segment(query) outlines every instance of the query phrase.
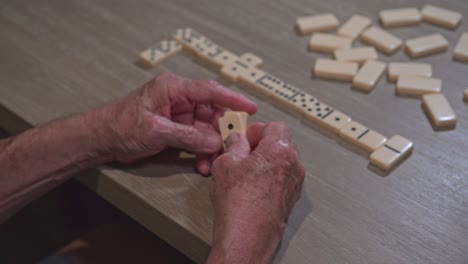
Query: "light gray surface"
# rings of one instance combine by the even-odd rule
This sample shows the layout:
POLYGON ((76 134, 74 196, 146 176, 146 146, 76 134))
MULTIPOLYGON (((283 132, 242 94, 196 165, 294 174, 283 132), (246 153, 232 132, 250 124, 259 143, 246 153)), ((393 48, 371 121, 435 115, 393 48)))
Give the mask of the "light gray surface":
MULTIPOLYGON (((0 124, 9 132, 87 110, 121 96, 145 82, 155 74, 167 70, 192 78, 216 78, 215 74, 194 63, 188 55, 177 55, 156 69, 147 72, 133 65, 139 52, 167 36, 177 28, 189 25, 235 53, 253 52, 264 58, 266 70, 290 83, 311 93, 323 101, 350 115, 356 120, 387 136, 399 134, 415 142, 416 149, 412 156, 388 176, 382 177, 368 168, 366 158, 338 144, 335 140, 301 124, 294 118, 283 113, 267 102, 259 101, 260 111, 252 120, 285 122, 293 128, 307 171, 303 195, 293 213, 275 262, 288 263, 468 263, 468 258, 468 154, 468 105, 462 102, 463 89, 467 87, 468 65, 452 62, 450 52, 417 61, 433 63, 435 77, 443 79, 443 93, 447 96, 458 116, 458 125, 454 131, 434 132, 424 114, 419 100, 395 97, 393 86, 382 79, 375 91, 368 95, 350 90, 349 84, 314 80, 310 74, 314 59, 327 56, 306 52, 307 38, 296 36, 292 29, 297 16, 334 11, 342 22, 355 12, 375 18, 380 9, 408 6, 421 6, 425 3, 440 4, 468 15, 468 3, 462 0, 440 1, 372 1, 368 0, 288 1, 96 1, 90 0, 76 1, 46 0, 42 1, 2 0, 0 6, 0 105, 4 107, 0 112, 0 124)), ((212 210, 208 194, 208 179, 195 174, 189 162, 177 163, 168 155, 128 168, 102 169, 100 178, 92 175, 82 178, 85 183, 132 217, 192 258, 201 262, 208 253, 212 228, 212 210)), ((440 31, 450 42, 451 50, 462 31, 468 30, 466 21, 455 32, 424 24, 416 27, 394 29, 390 30, 404 39, 440 31)), ((391 57, 379 54, 384 61, 407 61, 407 56, 401 51, 391 57)))

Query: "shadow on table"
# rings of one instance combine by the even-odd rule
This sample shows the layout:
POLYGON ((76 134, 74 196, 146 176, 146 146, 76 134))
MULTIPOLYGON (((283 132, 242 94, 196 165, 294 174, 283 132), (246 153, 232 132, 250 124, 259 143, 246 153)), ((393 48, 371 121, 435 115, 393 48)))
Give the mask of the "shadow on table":
POLYGON ((275 255, 274 263, 281 263, 286 251, 288 251, 290 243, 292 239, 297 233, 305 219, 311 214, 313 210, 313 206, 311 201, 306 192, 303 191, 300 199, 293 210, 293 211, 289 218, 288 224, 284 233, 280 246, 277 251, 275 255))

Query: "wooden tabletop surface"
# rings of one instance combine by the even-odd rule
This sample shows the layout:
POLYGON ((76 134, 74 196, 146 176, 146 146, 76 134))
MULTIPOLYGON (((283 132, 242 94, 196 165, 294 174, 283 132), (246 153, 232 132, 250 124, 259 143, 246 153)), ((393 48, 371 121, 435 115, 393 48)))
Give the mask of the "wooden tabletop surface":
MULTIPOLYGON (((136 66, 135 62, 140 51, 167 37, 177 28, 190 26, 235 53, 253 52, 265 60, 265 70, 306 91, 386 136, 399 134, 415 142, 415 151, 406 161, 389 175, 383 176, 369 168, 367 158, 339 144, 333 138, 301 124, 297 119, 282 112, 269 102, 258 100, 233 84, 229 87, 243 92, 258 102, 260 110, 251 121, 284 121, 291 127, 307 170, 303 194, 291 217, 275 262, 284 263, 468 263, 468 104, 462 102, 463 90, 468 87, 468 64, 456 63, 451 60, 451 51, 461 33, 468 30, 467 20, 455 32, 425 24, 416 27, 398 28, 390 31, 404 39, 440 31, 450 42, 450 52, 417 60, 433 64, 435 76, 443 80, 443 91, 459 117, 456 129, 447 131, 434 131, 422 110, 420 100, 394 96, 393 85, 382 79, 372 94, 362 94, 350 89, 350 84, 316 80, 310 74, 315 59, 327 56, 306 51, 308 38, 297 36, 293 30, 295 19, 302 15, 333 12, 343 21, 353 14, 361 14, 376 19, 380 9, 410 6, 422 7, 427 2, 462 12, 468 20, 468 2, 462 0, 426 1, 418 0, 400 1, 388 0, 310 1, 300 0, 258 1, 241 0, 235 1, 149 1, 45 0, 41 1, 2 0, 0 6, 0 125, 12 133, 62 117, 88 110, 122 96, 150 79, 154 75, 168 70, 187 77, 202 79, 217 78, 216 73, 207 70, 186 54, 179 54, 148 72, 136 66)), ((208 192, 208 179, 195 174, 191 160, 178 160, 175 152, 167 152, 153 159, 127 167, 104 167, 79 178, 87 185, 150 230, 196 261, 202 263, 210 250, 213 214, 208 192)), ((382 61, 408 61, 407 56, 401 51, 390 57, 380 54, 382 61)))

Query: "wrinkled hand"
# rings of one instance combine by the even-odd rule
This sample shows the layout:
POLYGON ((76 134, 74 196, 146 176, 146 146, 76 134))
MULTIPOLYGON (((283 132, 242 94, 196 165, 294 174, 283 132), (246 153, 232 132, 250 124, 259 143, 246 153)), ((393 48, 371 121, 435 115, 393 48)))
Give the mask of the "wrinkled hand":
POLYGON ((227 108, 238 111, 244 111, 252 114, 256 112, 256 104, 240 94, 225 88, 213 80, 192 80, 182 78, 170 73, 165 73, 153 79, 126 97, 122 99, 98 109, 94 114, 98 120, 109 128, 104 130, 107 135, 100 135, 105 139, 110 133, 111 137, 107 143, 109 153, 112 153, 114 161, 129 162, 156 154, 168 147, 181 148, 199 154, 198 167, 201 173, 208 173, 211 165, 210 158, 218 153, 222 146, 221 138, 217 130, 217 121, 227 108))
MULTIPOLYGON (((280 240, 289 215, 300 195, 305 173, 304 168, 299 159, 297 150, 292 143, 289 129, 281 123, 271 123, 267 125, 261 124, 255 124, 249 127, 246 137, 236 134, 231 135, 226 141, 227 151, 214 161, 212 168, 213 177, 210 191, 215 213, 215 222, 213 242, 214 249, 222 245, 239 249, 238 255, 255 249, 252 255, 263 259, 243 259, 240 263, 260 263, 269 262, 280 240)), ((213 263, 224 262, 214 256, 209 256, 213 263)))

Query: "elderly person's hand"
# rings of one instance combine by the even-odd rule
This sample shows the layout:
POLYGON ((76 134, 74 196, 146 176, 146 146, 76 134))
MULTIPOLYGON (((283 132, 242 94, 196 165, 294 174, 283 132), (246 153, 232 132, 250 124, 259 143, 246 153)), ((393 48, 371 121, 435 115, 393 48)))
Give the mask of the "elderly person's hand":
POLYGON ((111 135, 102 136, 103 139, 110 138, 109 142, 103 142, 109 149, 105 152, 112 153, 112 159, 122 162, 129 162, 156 154, 168 147, 185 149, 198 154, 198 170, 205 175, 210 171, 211 162, 222 147, 221 139, 217 129, 217 121, 227 108, 238 111, 243 111, 253 114, 257 111, 256 104, 240 94, 225 88, 213 80, 192 80, 182 78, 170 73, 165 73, 147 83, 124 98, 94 111, 91 116, 105 125, 108 129, 98 129, 96 133, 106 133, 111 135))
POLYGON ((207 263, 269 263, 280 240, 289 215, 300 195, 305 173, 304 168, 299 159, 297 150, 292 143, 289 129, 281 123, 255 124, 249 127, 247 137, 236 134, 232 134, 226 141, 227 151, 213 162, 212 173, 211 196, 215 212, 215 222, 213 240, 213 248, 207 263))

